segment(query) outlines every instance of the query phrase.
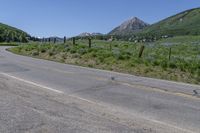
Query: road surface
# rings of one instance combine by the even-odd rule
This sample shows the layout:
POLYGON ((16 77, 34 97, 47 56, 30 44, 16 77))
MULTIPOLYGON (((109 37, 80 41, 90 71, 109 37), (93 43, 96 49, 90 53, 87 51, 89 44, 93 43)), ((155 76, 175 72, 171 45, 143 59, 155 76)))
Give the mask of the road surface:
POLYGON ((87 132, 108 133, 156 133, 200 133, 200 86, 154 79, 134 76, 126 74, 93 69, 57 63, 49 61, 16 55, 4 50, 8 47, 0 47, 0 132, 12 133, 31 132, 53 132, 62 132, 83 133, 87 132))

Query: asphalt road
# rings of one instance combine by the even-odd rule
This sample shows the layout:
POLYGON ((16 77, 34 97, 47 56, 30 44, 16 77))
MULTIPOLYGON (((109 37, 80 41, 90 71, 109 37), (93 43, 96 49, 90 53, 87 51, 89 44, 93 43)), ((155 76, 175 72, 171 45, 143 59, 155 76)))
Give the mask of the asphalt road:
POLYGON ((0 132, 10 133, 33 132, 43 133, 44 132, 52 133, 56 132, 61 133, 69 132, 76 133, 94 132, 101 133, 135 133, 185 133, 200 133, 200 86, 154 79, 134 76, 112 72, 86 68, 62 64, 49 61, 31 58, 12 54, 6 51, 6 47, 0 47, 0 132))

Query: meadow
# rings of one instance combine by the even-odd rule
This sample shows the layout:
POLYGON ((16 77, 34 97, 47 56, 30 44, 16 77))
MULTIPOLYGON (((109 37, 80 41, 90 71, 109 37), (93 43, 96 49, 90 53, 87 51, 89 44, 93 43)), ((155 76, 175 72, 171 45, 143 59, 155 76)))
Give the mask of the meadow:
POLYGON ((32 43, 20 45, 18 47, 10 48, 9 50, 17 54, 50 60, 68 64, 78 65, 88 67, 102 69, 131 74, 139 76, 150 77, 156 78, 176 81, 183 82, 187 83, 200 84, 200 36, 181 36, 177 37, 164 39, 154 42, 148 43, 138 43, 122 41, 112 41, 92 40, 91 49, 88 45, 88 40, 76 40, 76 44, 74 46, 71 40, 66 42, 65 44, 41 43, 32 43), (145 47, 141 58, 138 57, 142 45, 146 46, 145 47), (171 56, 168 55, 171 53, 171 56))

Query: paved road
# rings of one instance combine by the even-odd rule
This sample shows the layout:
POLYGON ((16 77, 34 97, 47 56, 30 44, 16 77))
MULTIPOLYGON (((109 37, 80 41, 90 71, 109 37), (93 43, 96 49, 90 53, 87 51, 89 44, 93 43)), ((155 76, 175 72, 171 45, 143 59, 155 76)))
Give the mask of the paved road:
POLYGON ((133 76, 129 75, 105 71, 67 65, 23 56, 15 55, 6 51, 4 47, 0 47, 0 132, 87 132, 118 132, 122 133, 133 132, 143 133, 147 132, 180 133, 200 133, 200 94, 200 86, 186 84, 133 76))

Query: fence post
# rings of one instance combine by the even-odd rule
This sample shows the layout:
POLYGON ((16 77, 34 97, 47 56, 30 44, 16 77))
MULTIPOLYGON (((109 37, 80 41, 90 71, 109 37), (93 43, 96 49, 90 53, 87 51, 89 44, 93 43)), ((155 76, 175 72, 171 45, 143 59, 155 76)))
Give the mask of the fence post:
POLYGON ((140 49, 139 56, 140 59, 142 57, 145 46, 143 44, 140 49))
POLYGON ((54 38, 54 45, 56 42, 56 38, 54 38))
POLYGON ((64 36, 64 45, 66 42, 66 36, 64 36))
POLYGON ((89 42, 89 48, 91 48, 91 38, 88 38, 89 42))
POLYGON ((76 43, 76 40, 74 36, 72 39, 73 41, 73 45, 77 44, 76 43))
POLYGON ((171 59, 171 48, 170 46, 169 53, 169 62, 171 59))

